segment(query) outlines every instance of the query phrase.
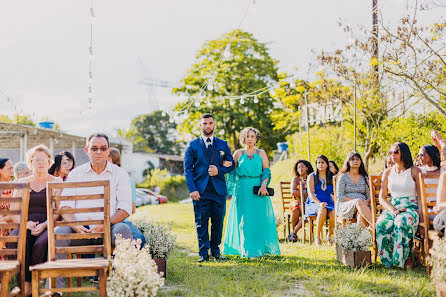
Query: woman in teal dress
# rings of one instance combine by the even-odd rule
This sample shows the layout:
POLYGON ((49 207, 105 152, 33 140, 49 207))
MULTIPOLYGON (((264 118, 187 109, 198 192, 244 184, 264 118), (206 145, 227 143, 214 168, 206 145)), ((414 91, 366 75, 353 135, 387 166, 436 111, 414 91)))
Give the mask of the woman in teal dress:
POLYGON ((238 150, 234 153, 234 160, 236 163, 236 168, 227 177, 228 189, 228 193, 232 198, 225 231, 225 237, 223 247, 223 254, 230 255, 237 255, 248 258, 260 257, 266 255, 279 255, 280 253, 275 219, 272 204, 266 188, 270 181, 271 177, 268 158, 265 152, 255 147, 260 137, 259 130, 249 127, 242 130, 240 134, 240 141, 244 149, 238 150), (256 194, 253 193, 253 186, 260 186, 260 191, 256 194))

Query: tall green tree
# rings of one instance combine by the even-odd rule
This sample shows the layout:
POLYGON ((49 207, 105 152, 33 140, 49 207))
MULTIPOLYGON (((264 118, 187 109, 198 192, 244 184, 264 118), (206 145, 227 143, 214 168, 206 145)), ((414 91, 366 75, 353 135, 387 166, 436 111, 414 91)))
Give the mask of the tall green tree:
POLYGON ((239 131, 245 127, 250 126, 259 129, 262 135, 260 146, 268 151, 274 150, 276 142, 284 139, 284 135, 277 131, 273 131, 272 113, 276 109, 274 100, 267 91, 257 97, 252 96, 242 97, 242 96, 270 86, 278 81, 278 73, 277 62, 269 54, 269 50, 266 44, 259 41, 250 33, 238 30, 222 35, 222 38, 205 42, 196 57, 196 61, 181 81, 179 86, 172 91, 176 94, 186 96, 187 100, 178 104, 175 109, 185 116, 185 120, 180 123, 180 132, 196 135, 200 134, 198 124, 201 113, 213 113, 217 123, 217 136, 225 138, 234 149, 240 146, 238 139, 239 131), (205 84, 208 87, 202 88, 205 84))
POLYGON ((176 124, 169 121, 170 119, 169 115, 165 114, 160 110, 147 114, 139 115, 132 120, 130 129, 128 134, 134 143, 134 149, 136 150, 152 152, 164 154, 180 154, 182 150, 183 146, 177 139, 176 124))

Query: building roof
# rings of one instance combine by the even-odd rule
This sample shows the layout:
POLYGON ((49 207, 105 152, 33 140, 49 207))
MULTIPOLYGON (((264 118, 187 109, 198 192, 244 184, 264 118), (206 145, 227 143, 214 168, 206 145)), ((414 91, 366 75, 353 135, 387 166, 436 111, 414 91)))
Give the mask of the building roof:
MULTIPOLYGON (((46 144, 49 148, 51 140, 54 148, 70 148, 74 146, 78 148, 83 148, 85 145, 85 137, 69 134, 64 132, 23 125, 0 122, 0 148, 21 148, 21 138, 26 134, 27 138, 27 142, 26 146, 29 148, 39 144, 46 144)), ((132 146, 132 144, 123 140, 112 138, 110 138, 111 146, 122 148, 126 147, 127 148, 132 146)))

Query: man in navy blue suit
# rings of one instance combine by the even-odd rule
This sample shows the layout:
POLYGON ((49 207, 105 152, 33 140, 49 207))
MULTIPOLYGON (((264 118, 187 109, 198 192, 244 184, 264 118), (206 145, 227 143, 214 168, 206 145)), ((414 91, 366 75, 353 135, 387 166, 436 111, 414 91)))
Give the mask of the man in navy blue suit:
POLYGON ((208 250, 211 249, 211 255, 217 260, 225 259, 220 253, 219 246, 221 242, 226 205, 226 199, 227 191, 225 179, 225 174, 234 169, 234 161, 232 157, 231 152, 226 141, 216 138, 213 134, 215 127, 215 122, 212 114, 203 114, 201 122, 202 135, 189 143, 185 153, 184 164, 184 169, 186 181, 194 207, 195 221, 199 246, 199 258, 198 262, 204 262, 209 260, 208 250), (209 240, 208 228, 209 218, 211 221, 211 239, 209 240), (223 161, 228 161, 233 164, 229 167, 223 166, 223 161))

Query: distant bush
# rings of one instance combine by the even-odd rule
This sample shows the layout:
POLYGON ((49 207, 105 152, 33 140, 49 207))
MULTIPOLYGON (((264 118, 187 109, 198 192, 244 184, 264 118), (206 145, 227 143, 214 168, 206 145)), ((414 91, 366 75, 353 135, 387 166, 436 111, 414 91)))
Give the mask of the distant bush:
POLYGON ((186 183, 185 177, 183 176, 178 175, 176 176, 170 176, 170 177, 163 180, 160 186, 161 191, 161 195, 162 194, 168 197, 169 201, 174 202, 184 199, 188 197, 189 197, 189 192, 186 183))
POLYGON ((156 168, 149 171, 147 178, 143 183, 138 185, 138 187, 150 188, 151 189, 156 185, 160 187, 161 194, 167 196, 170 202, 175 202, 185 198, 189 197, 189 193, 188 189, 186 185, 185 177, 180 175, 172 176, 168 170, 156 168))
POLYGON ((161 185, 162 181, 170 177, 171 176, 169 170, 156 168, 154 169, 149 170, 149 174, 147 175, 146 179, 143 183, 138 185, 138 187, 151 188, 152 188, 157 185, 161 188, 161 185))

